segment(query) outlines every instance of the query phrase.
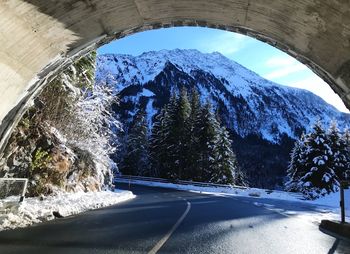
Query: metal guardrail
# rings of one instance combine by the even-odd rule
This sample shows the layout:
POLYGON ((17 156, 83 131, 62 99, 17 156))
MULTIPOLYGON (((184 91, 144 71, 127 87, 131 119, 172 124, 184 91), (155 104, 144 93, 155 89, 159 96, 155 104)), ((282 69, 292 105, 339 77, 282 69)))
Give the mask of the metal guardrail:
POLYGON ((116 179, 135 180, 147 181, 154 182, 168 183, 184 185, 192 185, 202 187, 214 187, 233 188, 244 189, 248 189, 248 187, 232 185, 219 184, 200 182, 193 181, 177 180, 173 180, 161 178, 147 177, 139 176, 124 175, 120 176, 117 176, 116 179))
POLYGON ((25 197, 26 192, 28 184, 28 178, 0 178, 0 182, 1 180, 4 181, 8 181, 19 182, 23 182, 23 185, 22 189, 19 194, 20 195, 19 199, 19 203, 23 202, 25 197))
MULTIPOLYGON (((119 175, 115 177, 115 179, 116 183, 119 179, 127 181, 134 180, 146 181, 150 182, 169 183, 183 185, 191 185, 201 187, 215 187, 219 188, 238 189, 249 190, 254 188, 247 187, 245 186, 229 185, 221 184, 209 183, 192 181, 178 180, 173 180, 161 178, 147 177, 141 176, 123 175, 119 175)), ((275 190, 267 189, 258 189, 265 192, 268 194, 273 193, 271 192, 278 193, 287 193, 284 191, 275 190)), ((303 197, 300 193, 288 192, 291 195, 297 198, 302 199, 303 199, 303 197)))

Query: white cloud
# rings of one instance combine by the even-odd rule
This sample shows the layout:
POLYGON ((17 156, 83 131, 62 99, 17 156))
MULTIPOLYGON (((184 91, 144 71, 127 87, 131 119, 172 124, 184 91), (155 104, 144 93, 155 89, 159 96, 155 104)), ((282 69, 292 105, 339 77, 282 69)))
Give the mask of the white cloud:
POLYGON ((297 60, 291 57, 287 56, 276 56, 269 58, 265 63, 267 67, 275 67, 288 66, 293 65, 297 63, 298 63, 297 60))
POLYGON ((280 78, 285 78, 283 84, 285 85, 308 90, 319 96, 327 102, 335 107, 340 111, 349 113, 349 111, 344 104, 338 95, 334 93, 330 86, 319 77, 315 74, 310 71, 307 67, 299 62, 295 59, 287 55, 283 56, 274 56, 268 59, 265 63, 265 67, 271 71, 266 74, 262 76, 267 79, 275 81, 280 78), (285 81, 292 77, 295 81, 295 75, 300 75, 298 74, 303 71, 303 78, 295 82, 291 82, 285 81), (288 77, 293 73, 293 78, 292 76, 288 77), (305 77, 305 72, 307 74, 305 77))
POLYGON ((292 65, 279 68, 263 76, 267 79, 273 80, 278 78, 285 77, 291 74, 302 71, 306 70, 307 68, 306 66, 299 63, 297 63, 292 65))
POLYGON ((287 55, 285 56, 275 56, 270 58, 265 62, 265 66, 273 70, 264 75, 263 74, 264 78, 272 80, 288 76, 291 74, 306 70, 308 69, 307 67, 299 62, 295 59, 287 55))
POLYGON ((241 34, 230 32, 232 33, 225 32, 217 36, 209 39, 204 42, 206 43, 200 43, 199 47, 198 47, 201 51, 210 53, 215 51, 219 52, 224 55, 230 55, 235 53, 244 48, 247 44, 248 41, 249 43, 249 38, 246 36, 241 34))
POLYGON ((339 110, 343 112, 349 113, 349 111, 345 106, 343 102, 340 98, 330 87, 330 86, 319 77, 314 74, 312 74, 306 78, 293 83, 288 84, 288 85, 293 87, 302 88, 310 91, 324 99, 327 103, 331 104, 339 110))

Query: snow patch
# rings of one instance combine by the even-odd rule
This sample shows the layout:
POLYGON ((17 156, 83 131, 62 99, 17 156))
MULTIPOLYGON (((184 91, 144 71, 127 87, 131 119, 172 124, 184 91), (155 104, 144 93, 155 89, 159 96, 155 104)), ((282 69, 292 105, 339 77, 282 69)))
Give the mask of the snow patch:
MULTIPOLYGON (((131 199, 135 197, 132 192, 128 191, 115 190, 114 192, 110 191, 92 192, 63 193, 58 193, 57 195, 44 197, 42 200, 38 197, 32 198, 26 198, 24 202, 19 206, 13 205, 11 209, 7 209, 7 213, 0 216, 0 231, 2 230, 11 229, 19 227, 25 227, 33 224, 55 219, 55 217, 64 217, 80 213, 86 211, 112 205, 131 199)), ((5 200, 0 200, 0 211, 5 209, 3 208, 14 198, 10 198, 5 200)))
POLYGON ((146 97, 150 97, 155 95, 153 92, 147 89, 143 88, 141 95, 146 97))
POLYGON ((131 183, 143 185, 148 186, 168 188, 180 190, 191 191, 197 191, 203 193, 223 193, 232 195, 239 196, 254 198, 269 198, 282 200, 301 201, 301 195, 299 195, 282 191, 277 191, 267 190, 255 188, 242 188, 231 186, 233 187, 203 187, 191 185, 186 185, 171 183, 166 183, 136 180, 122 179, 118 178, 117 180, 118 182, 129 183, 130 180, 131 183))
POLYGON ((154 99, 149 99, 149 100, 146 106, 147 121, 148 125, 148 129, 151 133, 152 128, 153 120, 152 122, 153 117, 157 114, 157 111, 153 106, 154 99))

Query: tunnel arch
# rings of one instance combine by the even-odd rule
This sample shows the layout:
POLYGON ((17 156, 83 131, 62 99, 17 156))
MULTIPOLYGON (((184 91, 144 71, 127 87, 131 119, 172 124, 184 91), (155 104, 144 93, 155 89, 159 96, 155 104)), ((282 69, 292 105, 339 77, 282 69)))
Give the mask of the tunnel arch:
POLYGON ((215 28, 244 34, 270 44, 294 57, 306 65, 329 84, 334 91, 339 95, 347 107, 350 107, 350 3, 345 0, 322 1, 318 0, 274 1, 258 0, 254 1, 246 0, 122 0, 118 1, 104 0, 64 0, 59 2, 52 0, 8 0, 0 2, 0 92, 0 155, 12 130, 31 101, 44 85, 75 59, 104 44, 137 32, 165 27, 184 26, 195 26, 215 28))

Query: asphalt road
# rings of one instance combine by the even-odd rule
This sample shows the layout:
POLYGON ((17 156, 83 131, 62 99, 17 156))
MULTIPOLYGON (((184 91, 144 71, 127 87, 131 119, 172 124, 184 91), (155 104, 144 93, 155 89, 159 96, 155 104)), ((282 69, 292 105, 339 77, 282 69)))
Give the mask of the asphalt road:
MULTIPOLYGON (((320 232, 317 225, 303 221, 294 216, 289 216, 254 205, 256 199, 250 198, 225 197, 209 195, 158 188, 145 187, 133 185, 131 190, 137 195, 135 199, 113 206, 84 213, 80 215, 56 220, 27 228, 0 232, 0 254, 15 253, 65 253, 198 253, 204 254, 221 253, 264 253, 268 254, 301 253, 311 254, 334 253, 350 253, 350 243, 336 239, 320 232)), ((278 203, 282 206, 291 206, 296 205, 288 201, 278 203)), ((126 185, 119 184, 119 188, 127 188, 126 185)), ((300 209, 312 209, 312 207, 304 207, 300 209)))

